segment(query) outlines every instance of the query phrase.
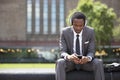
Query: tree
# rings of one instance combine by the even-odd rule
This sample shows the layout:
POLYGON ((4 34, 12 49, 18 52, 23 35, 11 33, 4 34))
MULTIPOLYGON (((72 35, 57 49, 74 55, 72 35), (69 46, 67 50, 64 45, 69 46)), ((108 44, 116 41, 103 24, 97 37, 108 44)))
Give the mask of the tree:
POLYGON ((67 24, 69 21, 69 19, 74 12, 77 11, 83 12, 87 17, 87 19, 88 25, 94 28, 96 35, 96 43, 97 47, 103 45, 101 46, 108 45, 110 44, 110 40, 111 40, 113 34, 112 31, 114 25, 114 21, 116 17, 116 15, 113 9, 112 8, 108 8, 107 5, 104 4, 99 2, 100 1, 86 0, 79 0, 78 4, 76 8, 74 10, 70 11, 70 13, 67 18, 67 24))
POLYGON ((113 37, 115 41, 119 42, 120 40, 120 17, 118 20, 119 25, 118 23, 118 25, 114 27, 113 32, 113 37))

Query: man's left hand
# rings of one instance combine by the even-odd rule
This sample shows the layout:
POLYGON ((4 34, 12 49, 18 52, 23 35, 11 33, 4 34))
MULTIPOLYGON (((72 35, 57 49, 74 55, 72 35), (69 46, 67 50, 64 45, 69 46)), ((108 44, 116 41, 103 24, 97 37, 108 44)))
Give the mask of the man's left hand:
POLYGON ((82 58, 79 63, 81 64, 85 64, 85 63, 89 62, 89 58, 85 56, 82 56, 82 58))

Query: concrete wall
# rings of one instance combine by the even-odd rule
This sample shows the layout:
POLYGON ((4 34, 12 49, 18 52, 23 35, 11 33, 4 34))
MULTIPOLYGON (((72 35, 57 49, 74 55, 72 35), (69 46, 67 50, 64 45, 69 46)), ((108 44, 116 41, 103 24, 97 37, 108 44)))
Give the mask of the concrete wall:
POLYGON ((26 0, 0 0, 0 40, 25 40, 26 38, 26 0))

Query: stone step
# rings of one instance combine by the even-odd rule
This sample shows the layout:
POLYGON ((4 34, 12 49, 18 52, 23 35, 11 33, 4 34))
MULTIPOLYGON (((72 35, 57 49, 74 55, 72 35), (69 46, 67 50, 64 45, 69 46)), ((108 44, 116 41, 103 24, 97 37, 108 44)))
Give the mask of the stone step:
MULTIPOLYGON (((37 68, 33 69, 35 68, 26 69, 22 68, 24 69, 0 69, 0 80, 55 80, 55 69, 45 69, 47 68, 43 69, 38 69, 40 68, 36 69, 37 68)), ((94 80, 94 77, 93 72, 85 71, 72 71, 67 73, 67 79, 65 80, 94 80)), ((105 72, 105 80, 120 80, 120 72, 105 72)))

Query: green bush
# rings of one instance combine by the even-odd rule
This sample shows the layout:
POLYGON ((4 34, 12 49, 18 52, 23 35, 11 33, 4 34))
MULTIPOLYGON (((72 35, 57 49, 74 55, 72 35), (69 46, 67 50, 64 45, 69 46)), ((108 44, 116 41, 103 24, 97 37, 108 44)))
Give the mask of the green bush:
POLYGON ((1 48, 0 51, 0 58, 23 58, 27 57, 32 58, 36 58, 37 56, 38 55, 34 52, 35 51, 29 48, 1 48))
POLYGON ((59 56, 58 52, 59 51, 54 49, 50 50, 43 50, 32 48, 0 48, 0 62, 55 62, 59 56))

